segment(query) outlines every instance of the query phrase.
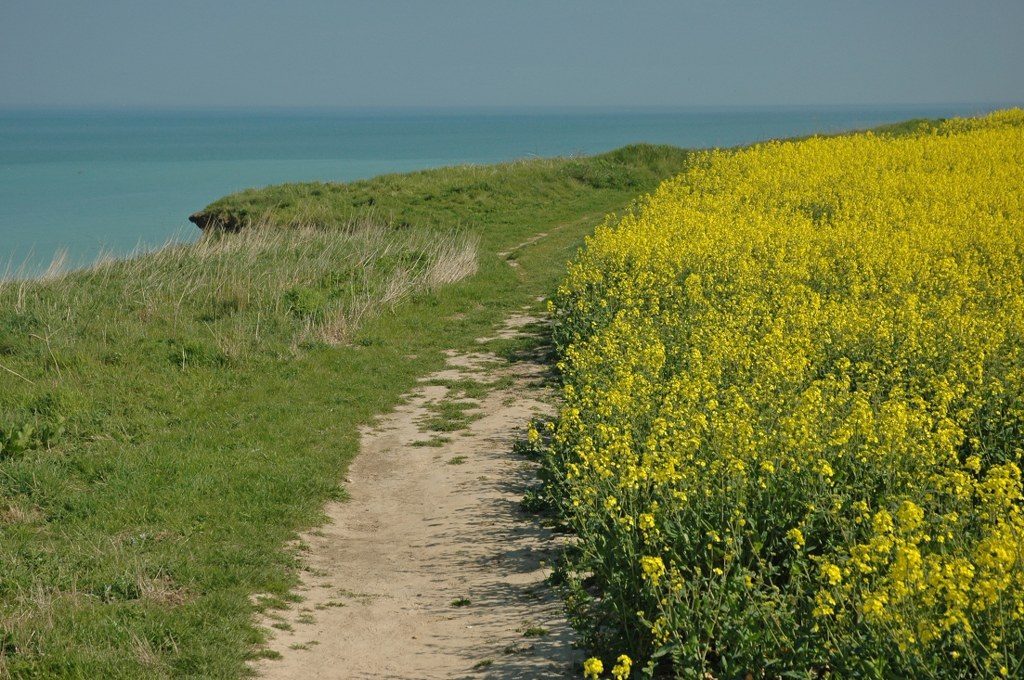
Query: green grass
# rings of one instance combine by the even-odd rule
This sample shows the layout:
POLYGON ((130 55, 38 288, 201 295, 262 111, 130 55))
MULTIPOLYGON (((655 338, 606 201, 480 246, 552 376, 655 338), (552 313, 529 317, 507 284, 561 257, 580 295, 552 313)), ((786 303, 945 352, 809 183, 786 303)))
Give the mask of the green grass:
POLYGON ((287 184, 240 192, 214 202, 204 212, 210 215, 225 215, 233 223, 261 222, 268 216, 280 223, 314 223, 327 226, 342 226, 357 218, 381 218, 398 226, 436 227, 446 230, 456 227, 480 229, 493 247, 511 249, 543 228, 580 217, 580 210, 597 210, 599 219, 607 210, 620 208, 623 198, 627 200, 653 187, 659 179, 677 173, 685 163, 687 152, 668 146, 635 145, 593 157, 569 159, 539 159, 489 166, 461 166, 388 176, 348 184, 320 183, 287 184), (589 199, 618 193, 617 199, 606 205, 589 199))
POLYGON ((458 401, 451 399, 445 399, 427 406, 430 416, 423 420, 422 425, 426 430, 442 433, 450 433, 464 430, 474 421, 479 419, 483 415, 476 411, 478 404, 474 402, 458 401))
POLYGON ((345 495, 338 483, 358 446, 358 426, 393 407, 418 378, 443 366, 445 348, 469 348, 511 312, 554 289, 569 258, 595 224, 686 165, 686 151, 639 145, 592 158, 527 161, 494 166, 450 168, 346 184, 302 184, 243 192, 216 202, 210 209, 263 225, 259 229, 40 282, 0 284, 0 663, 0 672, 22 677, 235 677, 246 674, 246 659, 260 657, 263 634, 253 626, 256 592, 264 603, 291 601, 298 558, 285 547, 296 531, 319 523, 324 501, 345 495), (499 255, 544 232, 547 236, 516 251, 515 269, 499 255), (475 250, 476 275, 457 280, 475 250))
POLYGON ((435 435, 429 439, 413 441, 411 446, 416 447, 426 447, 439 448, 452 441, 450 437, 435 435))

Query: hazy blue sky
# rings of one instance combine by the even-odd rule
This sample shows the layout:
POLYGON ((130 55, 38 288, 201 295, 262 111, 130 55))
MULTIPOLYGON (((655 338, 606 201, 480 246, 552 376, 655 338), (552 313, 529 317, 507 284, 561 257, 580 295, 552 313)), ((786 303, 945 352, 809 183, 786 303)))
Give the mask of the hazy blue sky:
POLYGON ((0 105, 143 106, 384 106, 747 105, 878 103, 999 102, 1024 100, 1024 0, 928 0, 686 1, 386 0, 244 0, 0 0, 0 105))

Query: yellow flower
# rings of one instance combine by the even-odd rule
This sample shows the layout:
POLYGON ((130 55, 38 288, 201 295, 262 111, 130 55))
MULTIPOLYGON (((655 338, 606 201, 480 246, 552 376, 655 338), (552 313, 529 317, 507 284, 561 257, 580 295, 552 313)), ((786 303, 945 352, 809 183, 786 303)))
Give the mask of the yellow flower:
POLYGON ((872 525, 875 533, 878 534, 885 534, 893 531, 894 526, 892 517, 890 513, 883 509, 877 512, 874 516, 872 525))
POLYGON ((666 571, 664 563, 661 557, 643 556, 640 561, 642 570, 644 575, 652 584, 657 585, 659 581, 666 571))
POLYGON ((584 677, 590 680, 597 680, 604 671, 603 663, 599 658, 591 657, 584 662, 584 677))
POLYGON ((912 501, 906 499, 901 505, 896 516, 902 528, 907 531, 914 531, 920 526, 924 516, 923 510, 916 504, 912 501))
POLYGON ((885 612, 885 608, 888 602, 888 597, 883 593, 880 594, 870 595, 863 601, 862 610, 865 616, 872 620, 880 620, 883 616, 885 612))
POLYGON ((792 528, 787 532, 786 536, 793 544, 798 549, 803 547, 805 543, 805 539, 802 532, 799 528, 792 528))
POLYGON ((828 591, 819 591, 815 597, 815 606, 812 611, 813 617, 821 617, 831 615, 835 612, 834 608, 836 604, 835 598, 828 591))
POLYGON ((632 665, 632 659, 627 655, 623 654, 618 657, 616 665, 613 667, 612 672, 613 677, 617 680, 624 680, 630 676, 632 665))
POLYGON ((823 560, 820 569, 822 575, 831 586, 839 585, 842 580, 842 570, 836 565, 823 560))

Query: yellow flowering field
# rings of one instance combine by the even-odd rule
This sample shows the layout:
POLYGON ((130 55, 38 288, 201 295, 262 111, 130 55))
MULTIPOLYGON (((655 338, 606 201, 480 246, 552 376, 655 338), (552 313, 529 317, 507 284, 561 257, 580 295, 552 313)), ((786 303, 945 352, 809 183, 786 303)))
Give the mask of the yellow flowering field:
POLYGON ((1009 110, 978 119, 952 120, 907 136, 869 134, 769 143, 738 151, 705 152, 618 222, 600 226, 575 259, 552 305, 565 394, 560 416, 542 433, 552 496, 576 537, 569 567, 570 609, 595 654, 584 670, 591 677, 660 674, 697 678, 788 677, 1020 677, 1024 672, 1024 520, 1020 468, 1024 445, 1024 110, 1009 110))

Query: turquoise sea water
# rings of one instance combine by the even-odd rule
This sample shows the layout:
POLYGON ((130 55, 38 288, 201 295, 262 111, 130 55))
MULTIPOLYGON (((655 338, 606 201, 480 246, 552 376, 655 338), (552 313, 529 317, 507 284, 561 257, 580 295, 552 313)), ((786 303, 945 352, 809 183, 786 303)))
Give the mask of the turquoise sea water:
POLYGON ((387 173, 460 163, 488 163, 525 157, 601 152, 634 142, 668 143, 686 147, 731 146, 768 138, 863 128, 914 117, 939 117, 984 113, 995 106, 952 105, 923 107, 775 108, 710 110, 416 111, 343 112, 304 111, 210 112, 154 111, 0 111, 0 277, 39 272, 58 251, 66 250, 70 266, 87 264, 103 253, 122 255, 172 239, 191 239, 198 233, 186 217, 220 196, 244 188, 290 181, 315 180, 345 181, 387 173))

